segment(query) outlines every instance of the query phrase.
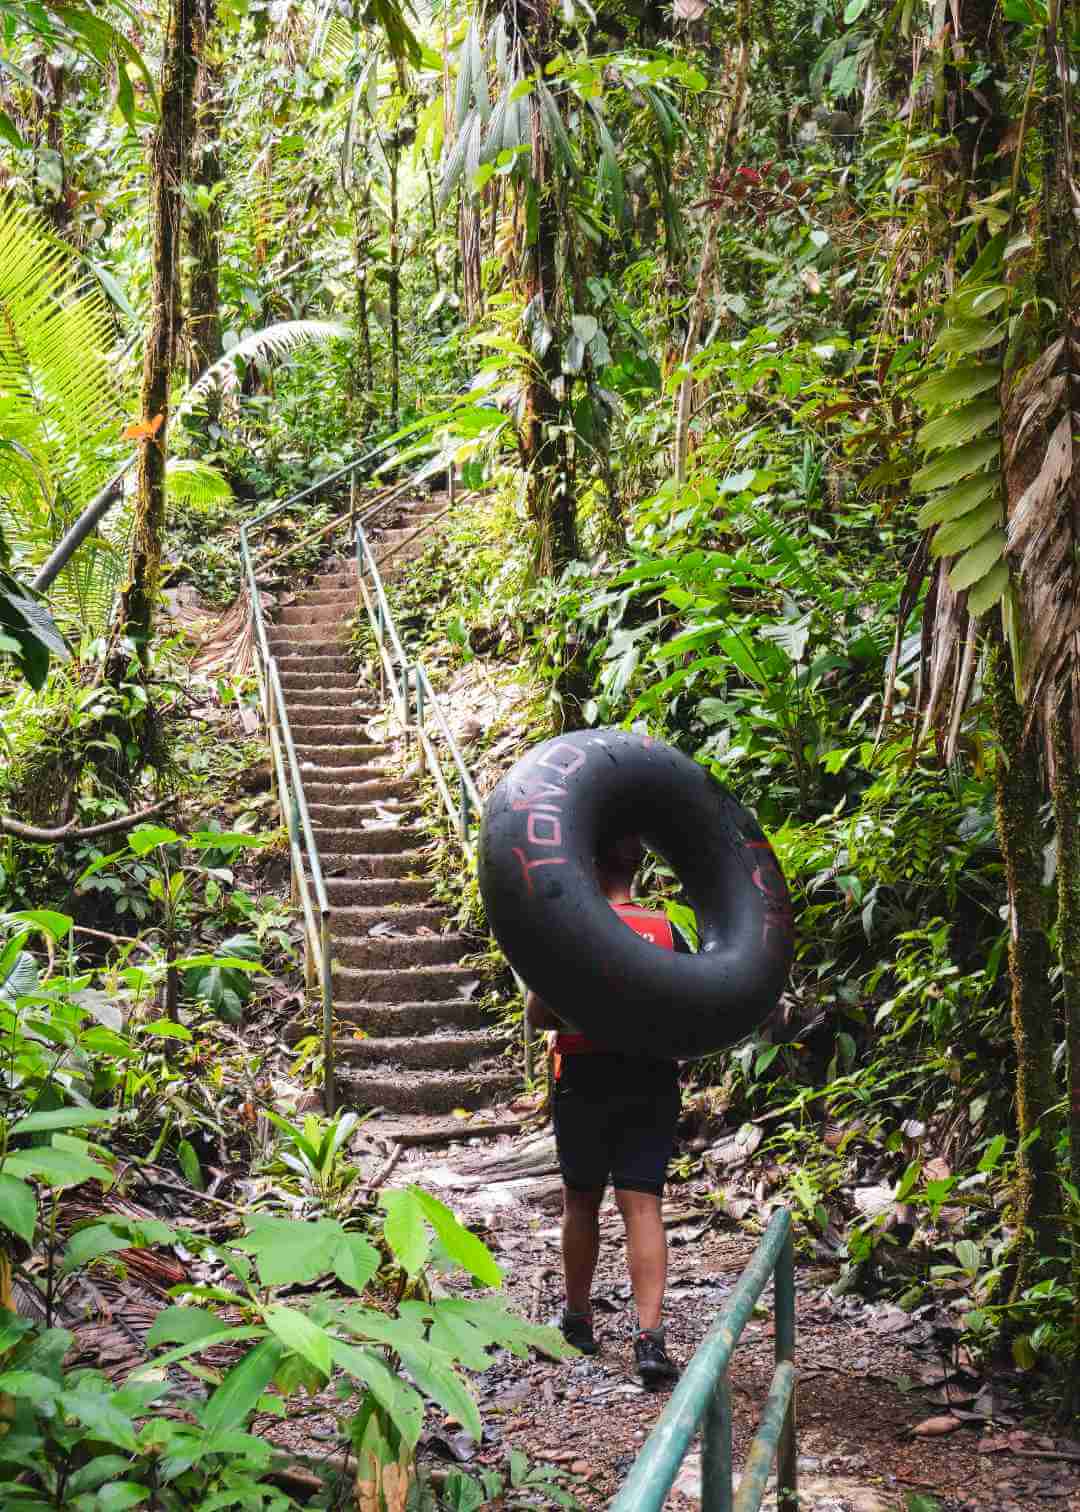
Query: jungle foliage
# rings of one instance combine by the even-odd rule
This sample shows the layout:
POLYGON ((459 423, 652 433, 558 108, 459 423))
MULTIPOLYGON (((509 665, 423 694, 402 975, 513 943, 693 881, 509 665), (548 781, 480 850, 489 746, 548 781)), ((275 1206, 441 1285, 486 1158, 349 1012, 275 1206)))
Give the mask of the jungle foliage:
MULTIPOLYGON (((1080 37, 1077 1, 673 0, 401 7, 174 0, 151 29, 125 5, 44 7, 4 0, 0 119, 0 649, 7 819, 87 826, 236 777, 184 722, 192 648, 159 618, 158 587, 230 597, 237 521, 397 436, 360 477, 455 474, 470 500, 397 599, 411 636, 449 671, 478 660, 522 685, 528 739, 561 727, 637 722, 698 758, 760 814, 798 900, 799 957, 791 994, 756 1039, 699 1068, 689 1107, 707 1134, 697 1157, 718 1202, 739 1213, 745 1176, 709 1144, 717 1119, 766 1129, 752 1169, 798 1208, 807 1247, 844 1265, 843 1283, 951 1306, 974 1352, 1000 1353, 1070 1411, 1080 1342, 1080 168, 1075 99, 1080 37), (31 583, 66 528, 127 462, 133 443, 156 493, 131 485, 41 600, 31 583)), ((33 1118, 95 1108, 126 1128, 178 1069, 150 1032, 181 1042, 208 1005, 239 1015, 269 930, 231 913, 178 833, 93 875, 97 845, 30 846, 7 830, 1 982, 38 968, 32 930, 46 929, 47 976, 4 996, 11 1064, 2 1221, 23 1264, 54 1188, 33 1118), (107 950, 99 988, 74 945, 79 871, 131 919, 154 921, 153 972, 107 950), (43 1067, 42 1036, 84 1077, 76 1092, 43 1067), (94 1026, 85 992, 120 1002, 121 1022, 94 1026), (193 921, 209 933, 195 966, 176 945, 193 921), (162 1000, 150 1027, 126 1005, 138 993, 162 1000)), ((415 1404, 376 1349, 401 1343, 354 1327, 367 1286, 415 1281, 425 1224, 466 1244, 420 1193, 410 1217, 367 1213, 352 1239, 326 1227, 325 1264, 361 1301, 291 1310, 262 1275, 255 1231, 227 1252, 248 1374, 226 1418, 205 1421, 231 1376, 198 1409, 203 1437, 175 1448, 177 1476, 262 1476, 241 1426, 268 1390, 351 1369, 370 1392, 350 1431, 389 1475, 409 1451, 415 1404)), ((67 1494, 49 1475, 98 1474, 59 1434, 101 1425, 98 1383, 66 1380, 60 1340, 14 1327, 5 1363, 27 1393, 26 1452, 41 1495, 67 1494)), ((340 1225, 318 1173, 336 1149, 332 1130, 280 1130, 293 1172, 321 1192, 317 1223, 340 1225)), ((58 1123, 46 1144, 64 1170, 108 1169, 112 1124, 85 1138, 58 1123)), ((134 1383, 101 1441, 141 1455, 130 1424, 150 1401, 134 1383)), ((446 1405, 461 1383, 422 1358, 415 1387, 446 1405)), ((219 1326, 212 1308, 166 1340, 197 1347, 219 1326)), ((441 1324, 420 1294, 407 1328, 430 1344, 441 1324)), ((215 695, 242 707, 251 685, 223 675, 215 695)), ((658 867, 654 883, 678 915, 674 880, 658 867)), ((177 1129, 162 1146, 194 1172, 177 1129)), ((318 496, 327 513, 347 501, 340 484, 318 496)))

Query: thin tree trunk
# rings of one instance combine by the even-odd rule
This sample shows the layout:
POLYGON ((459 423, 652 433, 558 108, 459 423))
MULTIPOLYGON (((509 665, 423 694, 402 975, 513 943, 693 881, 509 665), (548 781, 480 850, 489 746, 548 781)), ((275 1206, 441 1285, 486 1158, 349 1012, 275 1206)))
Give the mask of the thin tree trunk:
MULTIPOLYGON (((191 262, 186 332, 189 382, 195 382, 222 354, 219 284, 219 241, 221 215, 217 197, 213 197, 205 210, 189 206, 186 223, 188 252, 191 262)), ((222 178, 220 135, 222 127, 222 69, 220 56, 211 47, 215 15, 215 0, 205 0, 198 6, 196 49, 199 59, 195 85, 194 115, 195 139, 193 170, 193 188, 211 193, 222 178)))
POLYGON ((400 397, 400 249, 398 179, 400 148, 395 136, 387 156, 390 184, 389 264, 388 271, 390 338, 390 404, 392 425, 396 428, 399 423, 400 397))
POLYGON ((1009 962, 1013 1030, 1017 1061, 1016 1114, 1019 1140, 1013 1221, 1018 1233, 1013 1254, 1015 1298, 1031 1283, 1037 1257, 1052 1252, 1059 1201, 1055 1165, 1055 1130, 1051 1112, 1056 1100, 1052 1061, 1054 1045, 1054 996, 1050 978, 1053 962, 1047 930, 1042 882, 1043 851, 1040 812, 1043 797, 1039 757, 1032 741, 1025 737, 1023 712, 1015 697, 1011 658, 1004 645, 996 645, 990 652, 989 685, 998 754, 995 769, 997 828, 1005 868, 1009 919, 1009 962))
MULTIPOLYGON (((542 112, 535 90, 531 98, 532 181, 529 192, 536 197, 535 240, 527 250, 526 301, 533 311, 534 329, 546 323, 552 338, 539 362, 529 367, 526 383, 522 449, 527 478, 529 512, 537 530, 536 569, 539 577, 553 576, 578 554, 576 505, 570 484, 566 443, 555 386, 560 376, 562 348, 556 333, 558 208, 555 183, 544 139, 542 112)), ((540 0, 533 17, 532 54, 537 73, 542 79, 552 55, 551 18, 547 0, 540 0)))
POLYGON ((33 97, 36 114, 36 187, 42 213, 58 236, 67 237, 71 229, 71 208, 68 197, 67 167, 64 154, 63 110, 66 78, 64 63, 53 60, 49 55, 43 54, 37 59, 34 69, 35 80, 40 94, 33 97), (43 148, 54 160, 59 182, 54 181, 51 172, 46 176, 42 174, 40 156, 43 148))
MULTIPOLYGON (((697 349, 713 282, 720 216, 715 212, 706 211, 707 224, 698 277, 689 310, 681 361, 684 371, 676 397, 672 466, 676 483, 681 486, 686 482, 692 412, 693 380, 689 366, 697 349)), ((750 0, 739 0, 736 27, 735 75, 730 99, 714 161, 714 172, 720 172, 727 162, 743 108, 748 78, 751 45, 750 22, 750 0)))
POLYGON ((161 71, 161 118, 153 140, 151 160, 152 299, 141 390, 141 433, 138 439, 138 466, 129 575, 119 601, 118 628, 144 650, 151 631, 159 576, 165 516, 165 470, 167 454, 168 398, 180 324, 179 278, 183 183, 187 167, 192 131, 193 96, 196 68, 194 41, 195 0, 170 0, 161 71))

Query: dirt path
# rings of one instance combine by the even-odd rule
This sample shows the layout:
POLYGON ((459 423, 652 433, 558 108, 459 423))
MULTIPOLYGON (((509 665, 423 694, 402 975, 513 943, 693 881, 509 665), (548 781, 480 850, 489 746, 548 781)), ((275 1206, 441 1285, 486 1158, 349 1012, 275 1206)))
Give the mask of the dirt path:
MULTIPOLYGON (((1080 1446, 1029 1425, 1012 1381, 996 1379, 989 1387, 943 1357, 934 1318, 829 1295, 836 1269, 802 1265, 797 1278, 800 1474, 803 1512, 1026 1512, 1041 1506, 1080 1510, 1080 1446), (950 1414, 950 1403, 967 1403, 972 1417, 946 1436, 913 1437, 915 1425, 950 1414)), ((582 1477, 578 1496, 590 1509, 607 1506, 663 1407, 665 1396, 644 1392, 634 1377, 631 1344, 633 1313, 623 1260, 620 1223, 610 1196, 602 1214, 604 1242, 594 1295, 602 1346, 599 1357, 563 1364, 501 1356, 478 1382, 487 1433, 477 1449, 451 1424, 436 1422, 425 1435, 421 1453, 431 1462, 457 1461, 470 1470, 503 1461, 508 1446, 571 1468, 582 1477)), ((507 1301, 537 1321, 550 1321, 561 1303, 557 1179, 540 1175, 529 1180, 485 1182, 464 1175, 492 1147, 509 1158, 522 1142, 509 1136, 495 1144, 408 1151, 395 1176, 395 1184, 419 1180, 443 1196, 495 1252, 506 1274, 507 1301)), ((756 1240, 723 1218, 703 1232, 702 1214, 676 1196, 668 1207, 689 1216, 670 1227, 671 1267, 667 1309, 669 1346, 682 1363, 690 1358, 752 1253, 756 1240)), ((741 1462, 771 1375, 773 1342, 768 1293, 744 1336, 733 1366, 737 1465, 741 1462)), ((677 1510, 700 1505, 699 1463, 695 1454, 686 1463, 667 1505, 677 1510)))

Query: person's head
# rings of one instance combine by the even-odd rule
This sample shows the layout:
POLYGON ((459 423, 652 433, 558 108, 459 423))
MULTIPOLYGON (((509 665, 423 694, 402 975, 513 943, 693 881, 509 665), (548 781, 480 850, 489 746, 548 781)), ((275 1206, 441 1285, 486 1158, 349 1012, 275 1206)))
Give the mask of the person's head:
POLYGON ((612 834, 602 838, 597 847, 595 862, 598 877, 602 890, 609 896, 613 893, 624 893, 628 895, 634 879, 644 860, 644 849, 640 837, 635 834, 612 834))

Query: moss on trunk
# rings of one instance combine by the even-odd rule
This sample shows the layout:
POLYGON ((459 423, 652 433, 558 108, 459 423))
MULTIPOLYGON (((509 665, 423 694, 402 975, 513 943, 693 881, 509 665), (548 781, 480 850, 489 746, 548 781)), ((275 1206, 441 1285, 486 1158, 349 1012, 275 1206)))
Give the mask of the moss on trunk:
POLYGON ((1050 976, 1053 967, 1042 882, 1043 848, 1040 812, 1043 799, 1040 761, 1032 740, 1025 739, 1023 713, 1015 697, 1012 663, 1007 648, 999 644, 991 649, 988 673, 998 751, 995 780, 998 835, 1005 867, 1009 914, 1009 962, 1013 1030, 1017 1061, 1016 1105, 1019 1146, 1015 1192, 1014 1298, 1032 1282, 1035 1261, 1053 1250, 1059 1202, 1055 1168, 1055 1130, 1052 1112, 1056 1099, 1052 1060, 1054 1045, 1053 993, 1050 976))
POLYGON ((196 60, 194 51, 196 0, 170 0, 161 71, 161 112, 151 151, 152 304, 144 357, 136 493, 128 579, 121 594, 117 625, 143 651, 150 635, 159 580, 165 516, 165 485, 169 392, 181 319, 179 289, 182 189, 190 154, 196 60))

